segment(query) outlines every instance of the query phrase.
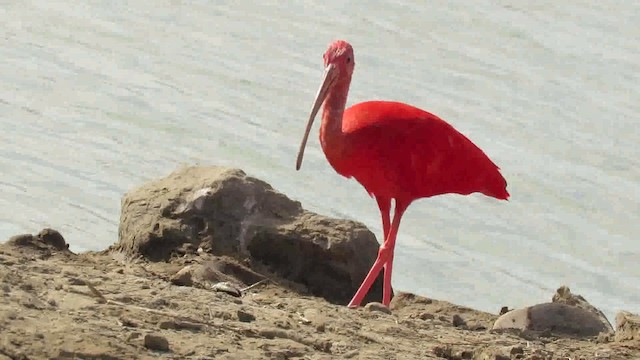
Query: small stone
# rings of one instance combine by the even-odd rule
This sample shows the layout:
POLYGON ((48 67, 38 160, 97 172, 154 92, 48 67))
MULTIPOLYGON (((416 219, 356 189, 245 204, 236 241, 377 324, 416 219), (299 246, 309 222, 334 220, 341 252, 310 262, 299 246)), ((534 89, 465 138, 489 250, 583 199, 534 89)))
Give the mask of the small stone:
POLYGON ((204 325, 197 323, 190 322, 184 321, 178 321, 170 320, 168 321, 164 321, 159 324, 159 328, 164 329, 183 330, 200 331, 204 329, 204 325))
POLYGON ((136 339, 140 337, 141 335, 141 333, 137 332, 131 332, 127 338, 127 341, 131 341, 136 339))
POLYGON ((62 235, 57 231, 53 229, 45 228, 36 236, 44 243, 52 246, 58 250, 63 250, 68 249, 69 245, 66 242, 62 235))
POLYGON ((497 348, 493 346, 486 346, 480 347, 475 349, 472 359, 483 360, 511 360, 511 356, 506 353, 507 349, 503 348, 497 348))
POLYGON ((431 320, 435 318, 435 315, 434 315, 430 313, 424 312, 420 314, 419 317, 422 320, 431 320))
POLYGON ((175 285, 182 286, 192 286, 193 284, 192 274, 192 270, 191 266, 186 266, 173 275, 170 279, 170 282, 175 285))
POLYGON ((486 326, 482 325, 484 324, 477 323, 473 323, 471 324, 467 324, 466 327, 468 330, 475 331, 482 331, 487 330, 486 326))
POLYGON ((238 310, 237 313, 238 320, 241 322, 250 322, 255 321, 256 317, 252 314, 242 310, 238 310))
POLYGON ((391 310, 386 306, 381 303, 377 302, 370 302, 364 306, 364 309, 373 312, 379 312, 387 314, 391 314, 391 310))
POLYGON ((144 338, 144 345, 147 349, 159 351, 169 351, 169 342, 165 337, 158 335, 151 334, 147 334, 144 338))
POLYGON ((55 299, 51 298, 46 302, 51 306, 54 307, 58 306, 57 305, 57 303, 55 299))
POLYGON ((507 306, 503 306, 500 311, 499 315, 502 315, 510 311, 508 307, 507 306))
POLYGON ((166 299, 159 297, 158 297, 154 299, 149 303, 149 307, 156 309, 158 308, 167 307, 170 305, 170 302, 166 299))
POLYGON ((342 354, 342 358, 346 359, 350 359, 356 357, 358 354, 359 356, 359 349, 354 349, 342 354))
POLYGON ((236 297, 240 297, 241 293, 239 289, 230 283, 228 282, 220 282, 213 285, 212 288, 214 291, 226 293, 236 297))
POLYGON ((510 350, 510 354, 513 356, 521 354, 524 354, 524 350, 523 347, 519 346, 513 346, 510 350))
POLYGON ((461 327, 466 325, 466 323, 462 317, 458 314, 454 314, 452 318, 452 325, 455 327, 461 327))
POLYGON ((70 285, 79 286, 83 286, 87 283, 85 281, 79 278, 75 277, 72 277, 68 279, 68 281, 70 285))
POLYGON ((119 320, 122 326, 129 327, 138 327, 139 325, 138 323, 131 319, 126 317, 121 317, 119 320))
POLYGON ((450 345, 437 345, 439 346, 435 346, 432 350, 434 355, 438 357, 448 359, 452 358, 452 349, 450 345))
POLYGON ((284 309, 285 307, 285 305, 284 304, 280 302, 277 302, 272 305, 272 306, 278 309, 284 309))
POLYGON ((324 332, 326 329, 326 324, 327 320, 325 315, 319 310, 314 308, 306 309, 303 314, 303 323, 307 323, 312 324, 315 326, 316 331, 320 332, 324 332))
POLYGON ((613 341, 614 339, 614 334, 605 332, 601 332, 598 336, 596 340, 596 343, 608 343, 613 341))

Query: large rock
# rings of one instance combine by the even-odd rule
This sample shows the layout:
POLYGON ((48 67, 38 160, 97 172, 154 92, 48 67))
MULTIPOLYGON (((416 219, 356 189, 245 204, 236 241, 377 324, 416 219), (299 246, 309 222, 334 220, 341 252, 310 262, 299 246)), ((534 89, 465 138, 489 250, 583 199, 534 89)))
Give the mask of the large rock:
POLYGON ((611 333, 615 332, 614 331, 613 327, 602 311, 598 309, 589 303, 583 296, 574 294, 571 292, 569 287, 563 285, 557 289, 555 293, 552 298, 552 302, 557 303, 563 303, 568 305, 573 306, 579 307, 588 311, 594 314, 606 327, 606 331, 611 333))
MULTIPOLYGON (((360 223, 326 217, 304 210, 299 202, 290 199, 261 180, 247 176, 242 170, 222 167, 185 167, 174 172, 164 178, 150 182, 125 194, 122 203, 118 242, 110 249, 123 252, 133 257, 141 256, 152 261, 165 261, 173 256, 193 252, 200 248, 217 255, 226 255, 257 260, 279 275, 306 286, 311 293, 336 303, 347 303, 355 292, 377 256, 378 244, 373 233, 360 223)), ((381 297, 381 276, 368 296, 367 301, 378 301, 381 297)))
POLYGON ((612 333, 613 329, 602 312, 587 302, 582 296, 572 294, 567 286, 563 286, 558 289, 551 302, 539 304, 509 311, 500 316, 493 325, 493 329, 515 329, 539 332, 547 332, 561 336, 565 335, 579 337, 592 337, 597 336, 601 333, 612 333))
POLYGON ((601 322, 599 318, 592 313, 582 308, 560 303, 544 303, 509 311, 498 318, 493 325, 493 329, 513 329, 526 330, 538 332, 548 332, 558 336, 566 335, 578 337, 592 337, 607 331, 607 326, 601 322))

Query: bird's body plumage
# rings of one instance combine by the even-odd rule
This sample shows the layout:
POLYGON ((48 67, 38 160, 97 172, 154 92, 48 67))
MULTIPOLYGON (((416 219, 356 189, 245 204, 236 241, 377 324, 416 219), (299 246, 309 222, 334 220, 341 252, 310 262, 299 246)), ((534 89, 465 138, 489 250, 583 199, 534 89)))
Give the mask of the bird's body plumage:
POLYGON ((466 195, 476 192, 502 199, 507 199, 506 182, 499 172, 499 168, 486 156, 484 152, 451 125, 435 115, 404 103, 387 101, 369 101, 356 104, 346 109, 342 117, 341 134, 327 130, 331 119, 323 119, 320 134, 320 141, 328 161, 339 174, 349 178, 353 177, 372 195, 410 202, 415 199, 450 193, 466 195))

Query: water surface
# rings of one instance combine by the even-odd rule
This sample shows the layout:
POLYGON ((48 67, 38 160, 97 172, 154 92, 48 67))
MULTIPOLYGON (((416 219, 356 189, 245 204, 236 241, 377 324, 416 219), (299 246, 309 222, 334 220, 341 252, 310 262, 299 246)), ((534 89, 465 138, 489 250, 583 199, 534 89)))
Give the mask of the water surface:
POLYGON ((336 174, 323 157, 315 128, 300 172, 295 171, 295 154, 322 71, 322 54, 331 40, 344 37, 355 46, 356 67, 348 103, 374 99, 401 100, 440 115, 473 140, 503 169, 512 197, 508 203, 481 196, 443 196, 414 202, 404 218, 397 243, 394 287, 494 312, 504 305, 512 307, 548 300, 557 286, 566 284, 611 316, 622 308, 640 313, 640 242, 640 157, 638 133, 640 60, 640 5, 636 2, 527 2, 445 1, 374 1, 365 6, 338 1, 254 2, 163 0, 77 2, 36 0, 26 3, 0 1, 0 144, 0 239, 50 226, 62 231, 74 250, 103 249, 116 240, 122 193, 148 180, 163 176, 181 164, 214 164, 238 167, 263 179, 315 212, 362 221, 378 235, 381 231, 377 206, 359 185, 336 174))

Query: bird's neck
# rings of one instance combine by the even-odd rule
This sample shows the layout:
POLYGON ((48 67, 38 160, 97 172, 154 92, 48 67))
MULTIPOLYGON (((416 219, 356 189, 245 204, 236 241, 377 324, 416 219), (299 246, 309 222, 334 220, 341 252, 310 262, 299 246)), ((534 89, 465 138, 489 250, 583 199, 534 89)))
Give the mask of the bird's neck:
POLYGON ((337 172, 342 174, 344 171, 342 164, 342 160, 346 145, 345 136, 343 132, 343 120, 349 88, 350 78, 337 82, 328 95, 324 103, 322 117, 322 123, 320 129, 320 142, 324 153, 328 161, 337 172))
POLYGON ((350 78, 346 78, 342 79, 339 79, 327 96, 323 106, 322 121, 320 133, 321 142, 324 148, 326 142, 332 138, 336 138, 342 135, 342 123, 348 95, 350 82, 350 78))

